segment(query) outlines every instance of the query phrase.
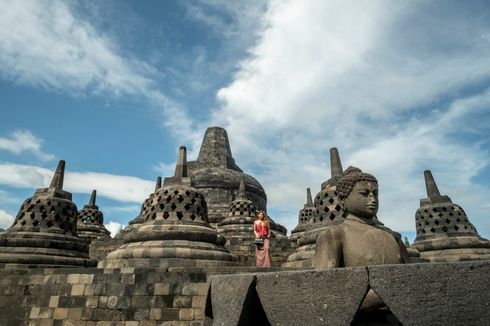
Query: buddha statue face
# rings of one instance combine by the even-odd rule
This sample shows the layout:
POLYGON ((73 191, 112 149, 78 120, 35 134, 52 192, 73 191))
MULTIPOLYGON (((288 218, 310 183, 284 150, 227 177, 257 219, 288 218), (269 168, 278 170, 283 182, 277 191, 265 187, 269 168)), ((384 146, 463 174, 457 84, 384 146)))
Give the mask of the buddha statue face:
POLYGON ((371 220, 376 214, 378 210, 378 187, 375 182, 367 181, 358 181, 354 186, 345 201, 346 208, 349 213, 357 217, 367 220, 371 220))

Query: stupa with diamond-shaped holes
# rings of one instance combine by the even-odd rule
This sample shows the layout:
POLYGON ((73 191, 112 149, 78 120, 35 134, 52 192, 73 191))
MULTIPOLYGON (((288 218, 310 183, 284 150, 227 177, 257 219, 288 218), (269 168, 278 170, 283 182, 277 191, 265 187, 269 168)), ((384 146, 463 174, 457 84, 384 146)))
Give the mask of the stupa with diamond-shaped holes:
POLYGON ((0 235, 0 264, 56 266, 94 266, 96 262, 89 258, 89 252, 88 243, 77 236, 77 208, 72 199, 72 194, 63 190, 65 161, 59 161, 58 165, 49 187, 37 189, 33 196, 24 201, 11 227, 5 232, 0 235))
POLYGON ((336 184, 343 172, 340 157, 337 148, 330 148, 331 178, 321 184, 322 189, 315 197, 313 218, 312 222, 304 224, 305 232, 302 237, 297 240, 298 247, 295 252, 288 257, 287 262, 281 265, 285 267, 312 267, 312 259, 314 258, 316 245, 316 239, 319 233, 327 227, 341 223, 345 220, 345 211, 343 203, 337 198, 336 184))
POLYGON ((114 251, 108 254, 106 258, 99 263, 99 267, 108 268, 137 267, 171 267, 175 266, 190 267, 211 267, 231 265, 236 265, 237 258, 226 250, 224 246, 226 240, 215 231, 208 223, 206 201, 202 193, 192 186, 188 174, 186 152, 186 148, 181 146, 174 176, 165 179, 164 185, 151 195, 151 203, 143 223, 124 237, 124 244, 114 251))
POLYGON ((103 224, 104 220, 103 213, 99 209, 99 208, 96 204, 96 190, 93 190, 88 204, 83 207, 78 213, 77 231, 80 238, 90 241, 97 239, 110 239, 110 231, 107 230, 103 224))
POLYGON ((468 217, 462 207, 453 203, 451 199, 445 195, 441 195, 430 170, 425 170, 424 174, 427 193, 427 198, 420 199, 420 207, 416 212, 415 217, 417 237, 411 247, 417 249, 423 259, 427 259, 433 262, 442 262, 490 259, 490 241, 480 237, 476 229, 469 221, 468 217))

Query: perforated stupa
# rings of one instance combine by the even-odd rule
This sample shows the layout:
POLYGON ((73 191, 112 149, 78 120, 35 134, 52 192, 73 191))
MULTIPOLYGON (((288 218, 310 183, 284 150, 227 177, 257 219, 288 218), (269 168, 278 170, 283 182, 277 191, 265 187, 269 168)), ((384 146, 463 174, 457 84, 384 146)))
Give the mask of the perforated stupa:
POLYGON ((330 148, 330 161, 331 177, 326 181, 321 184, 322 189, 315 197, 313 218, 312 222, 304 224, 305 232, 302 237, 297 240, 298 247, 295 252, 288 257, 287 262, 282 266, 287 267, 311 267, 315 253, 316 243, 316 239, 319 233, 327 227, 341 223, 345 220, 345 213, 344 204, 337 198, 336 184, 342 175, 343 171, 339 154, 337 148, 330 148))
POLYGON ((422 258, 435 262, 440 261, 454 261, 471 260, 490 259, 490 241, 480 237, 476 229, 470 222, 465 212, 461 206, 454 204, 448 196, 440 194, 439 190, 430 170, 425 170, 424 174, 427 193, 427 198, 420 199, 420 207, 415 213, 416 232, 417 236, 412 246, 420 252, 422 258))
POLYGON ((315 209, 314 207, 310 188, 307 188, 307 199, 305 204, 303 208, 299 211, 298 216, 298 224, 291 232, 290 240, 294 243, 296 243, 298 239, 304 235, 306 228, 306 224, 313 222, 315 209))
POLYGON ((93 190, 88 204, 83 207, 78 213, 77 231, 79 237, 86 240, 91 241, 95 239, 110 239, 110 231, 107 230, 104 225, 104 220, 103 213, 99 209, 99 208, 96 204, 96 190, 93 190))
POLYGON ((159 188, 152 197, 150 206, 143 222, 138 228, 127 234, 124 238, 125 243, 99 263, 99 267, 116 268, 141 266, 152 267, 186 266, 207 267, 229 265, 236 265, 236 257, 228 252, 223 246, 226 241, 208 224, 206 201, 203 194, 196 189, 192 187, 187 168, 186 148, 181 146, 174 176, 165 179, 163 187, 159 188))
POLYGON ((0 235, 0 264, 11 264, 57 266, 94 266, 96 262, 89 259, 88 248, 88 243, 77 236, 77 208, 72 199, 72 194, 63 190, 65 161, 59 161, 58 165, 49 187, 37 189, 32 197, 26 199, 21 206, 12 226, 5 232, 0 235))

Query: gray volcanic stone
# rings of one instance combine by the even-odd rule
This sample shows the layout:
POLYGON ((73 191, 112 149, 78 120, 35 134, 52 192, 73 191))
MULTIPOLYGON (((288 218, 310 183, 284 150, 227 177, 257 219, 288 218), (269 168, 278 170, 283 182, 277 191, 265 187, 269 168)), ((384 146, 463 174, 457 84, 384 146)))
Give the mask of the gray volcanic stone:
POLYGON ((191 182, 187 174, 186 147, 180 147, 175 176, 165 179, 164 185, 151 195, 151 205, 143 223, 123 237, 125 243, 116 250, 108 254, 106 258, 99 263, 99 267, 111 268, 132 267, 172 267, 176 266, 185 267, 202 267, 232 265, 236 265, 237 258, 231 254, 223 246, 226 240, 215 231, 208 223, 206 201, 202 193, 190 186, 191 182))
POLYGON ((366 268, 346 268, 344 269, 332 269, 319 272, 306 271, 271 273, 263 273, 257 274, 257 292, 268 319, 272 325, 348 325, 353 319, 368 288, 368 274, 366 268))
POLYGON ((421 257, 433 261, 451 261, 474 260, 490 259, 490 241, 480 237, 476 229, 470 222, 463 208, 458 205, 453 203, 449 197, 441 195, 430 170, 425 170, 424 174, 427 192, 427 198, 420 199, 420 208, 416 211, 415 218, 417 235, 412 247, 416 249, 420 252, 421 257))
MULTIPOLYGON (((255 266, 255 251, 253 226, 256 219, 255 214, 255 205, 248 197, 244 180, 241 180, 238 192, 236 199, 230 203, 227 217, 218 224, 217 233, 222 235, 227 239, 226 248, 238 257, 240 265, 249 266, 255 266)), ((292 249, 291 242, 284 236, 282 232, 277 232, 277 224, 271 223, 271 233, 270 242, 271 262, 272 266, 278 266, 285 261, 292 249)))
POLYGON ((291 232, 290 238, 293 243, 297 243, 295 242, 304 235, 305 231, 305 225, 310 222, 314 221, 314 212, 315 208, 314 207, 310 188, 307 188, 307 199, 306 203, 303 208, 299 211, 298 216, 298 224, 291 232))
POLYGON ((65 161, 59 161, 58 165, 50 185, 48 188, 37 189, 33 196, 27 199, 21 206, 12 226, 7 231, 0 234, 0 263, 9 264, 68 266, 95 266, 95 261, 89 259, 88 249, 88 243, 77 236, 77 207, 72 201, 72 194, 63 190, 65 161))
MULTIPOLYGON (((337 148, 334 147, 330 149, 331 173, 331 178, 322 183, 320 192, 315 196, 313 212, 313 218, 308 223, 297 225, 305 230, 303 235, 296 240, 298 245, 296 251, 288 257, 286 262, 281 266, 288 267, 309 268, 313 266, 313 259, 315 254, 316 242, 319 233, 331 226, 339 224, 345 221, 346 212, 344 204, 338 199, 338 195, 336 189, 336 184, 342 175, 342 167, 339 154, 337 148)), ((292 235, 293 242, 296 239, 292 235)))
POLYGON ((99 208, 96 204, 96 190, 93 190, 91 196, 89 203, 85 205, 83 209, 78 212, 78 217, 77 228, 78 236, 83 239, 88 240, 89 242, 95 239, 110 239, 110 231, 107 230, 104 225, 103 214, 99 209, 99 208))
POLYGON ((225 129, 218 127, 210 127, 206 131, 197 160, 189 162, 189 174, 192 179, 192 186, 200 190, 206 198, 208 204, 209 222, 213 225, 220 222, 228 213, 228 206, 235 196, 241 180, 245 182, 248 197, 254 204, 257 209, 266 210, 267 197, 262 185, 253 177, 244 173, 237 165, 232 155, 227 133, 225 129))
MULTIPOLYGON (((212 324, 215 325, 260 325, 259 313, 261 308, 255 287, 256 281, 256 274, 240 274, 238 275, 224 275, 217 277, 213 275, 210 279, 210 298, 208 298, 205 310, 205 314, 209 317, 213 319, 212 324)), ((266 324, 266 320, 262 320, 263 324, 266 324)))
POLYGON ((391 311, 400 321, 404 325, 490 325, 490 293, 487 288, 490 281, 490 261, 480 262, 444 263, 396 265, 374 266, 368 267, 371 288, 376 292, 391 311))

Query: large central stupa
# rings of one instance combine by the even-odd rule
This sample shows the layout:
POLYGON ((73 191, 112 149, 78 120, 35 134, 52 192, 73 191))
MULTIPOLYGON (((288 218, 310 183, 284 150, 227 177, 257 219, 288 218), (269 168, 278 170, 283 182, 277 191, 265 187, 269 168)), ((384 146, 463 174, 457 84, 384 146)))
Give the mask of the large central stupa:
POLYGON ((226 130, 220 127, 210 127, 206 131, 197 160, 188 162, 189 171, 189 175, 192 181, 192 186, 204 194, 208 207, 208 218, 211 225, 215 226, 228 215, 229 205, 235 198, 237 194, 241 180, 244 181, 247 192, 248 199, 252 201, 257 209, 266 210, 267 198, 266 194, 261 184, 253 177, 244 173, 237 165, 232 155, 229 140, 226 130))

